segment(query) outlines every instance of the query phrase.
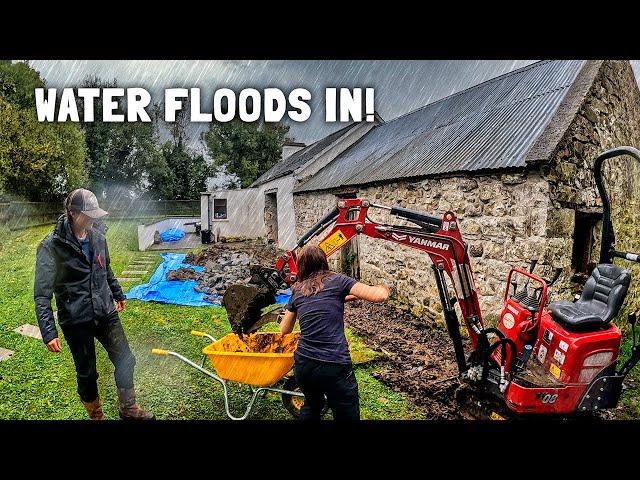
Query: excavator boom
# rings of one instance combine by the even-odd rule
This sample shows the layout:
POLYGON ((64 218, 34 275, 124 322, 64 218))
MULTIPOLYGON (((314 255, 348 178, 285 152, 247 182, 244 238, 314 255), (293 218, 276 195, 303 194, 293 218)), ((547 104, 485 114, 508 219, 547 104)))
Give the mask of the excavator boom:
POLYGON ((454 307, 457 301, 469 333, 472 345, 475 350, 484 327, 466 246, 461 235, 457 218, 453 212, 446 212, 440 218, 401 207, 388 207, 360 199, 342 199, 299 240, 295 249, 280 257, 274 267, 259 268, 254 277, 253 286, 245 287, 241 294, 232 287, 224 294, 223 303, 228 311, 233 330, 243 333, 255 330, 257 324, 263 325, 260 312, 273 301, 267 292, 275 293, 279 288, 286 288, 297 281, 296 251, 330 228, 318 245, 328 257, 337 252, 355 236, 361 234, 373 238, 385 240, 425 252, 430 257, 449 333, 453 338, 457 361, 461 372, 467 368, 459 330, 459 324, 454 307), (393 216, 404 219, 414 225, 393 225, 374 222, 367 216, 370 208, 385 210, 393 216), (446 280, 448 276, 456 297, 451 299, 446 280))

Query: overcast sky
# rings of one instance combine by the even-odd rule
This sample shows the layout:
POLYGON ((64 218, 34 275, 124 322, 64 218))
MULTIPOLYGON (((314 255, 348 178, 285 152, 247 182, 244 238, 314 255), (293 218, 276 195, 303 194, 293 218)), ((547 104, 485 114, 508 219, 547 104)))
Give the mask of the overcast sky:
MULTIPOLYGON (((63 88, 77 86, 90 74, 106 80, 116 79, 121 87, 144 87, 150 92, 154 101, 162 101, 164 89, 178 87, 201 87, 203 111, 210 111, 211 95, 215 89, 226 87, 237 89, 248 87, 260 89, 271 87, 280 88, 287 92, 296 87, 304 87, 312 92, 312 117, 304 123, 290 122, 290 136, 308 145, 345 125, 338 123, 325 123, 323 104, 325 87, 375 87, 375 109, 386 120, 390 120, 422 106, 532 62, 524 60, 386 61, 291 61, 287 60, 197 61, 87 61, 31 60, 30 65, 41 73, 49 87, 63 88)), ((191 141, 195 148, 199 142, 199 131, 207 128, 208 124, 192 124, 191 141)), ((637 78, 640 71, 640 62, 632 61, 637 78)))

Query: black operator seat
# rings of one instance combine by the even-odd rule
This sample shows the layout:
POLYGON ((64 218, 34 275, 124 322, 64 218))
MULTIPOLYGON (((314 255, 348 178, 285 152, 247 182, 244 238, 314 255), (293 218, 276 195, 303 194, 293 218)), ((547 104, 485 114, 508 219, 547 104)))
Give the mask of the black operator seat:
POLYGON ((580 299, 576 302, 564 301, 551 302, 549 306, 553 319, 567 329, 571 330, 594 331, 606 326, 618 313, 626 296, 631 278, 629 271, 612 264, 598 264, 593 270, 583 289, 580 299))

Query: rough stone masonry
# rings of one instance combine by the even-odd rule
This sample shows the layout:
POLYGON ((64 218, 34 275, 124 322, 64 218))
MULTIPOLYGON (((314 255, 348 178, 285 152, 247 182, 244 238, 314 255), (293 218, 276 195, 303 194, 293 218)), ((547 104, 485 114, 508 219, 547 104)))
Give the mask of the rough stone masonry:
MULTIPOLYGON (((429 213, 453 211, 458 215, 463 236, 468 244, 482 311, 488 323, 495 322, 500 312, 507 274, 512 266, 524 267, 531 257, 539 258, 540 265, 536 272, 549 277, 554 267, 563 267, 563 275, 552 293, 552 299, 569 298, 580 287, 572 278, 572 250, 576 211, 601 212, 601 204, 596 192, 591 169, 597 155, 614 146, 629 145, 640 148, 640 93, 629 63, 624 61, 597 62, 585 95, 581 97, 578 112, 559 133, 559 140, 550 157, 525 169, 498 172, 488 175, 460 175, 404 181, 360 187, 351 190, 361 198, 389 205, 399 205, 429 213)), ((440 322, 441 309, 428 255, 393 243, 358 236, 361 280, 371 283, 386 281, 395 287, 397 293, 393 301, 399 306, 432 322, 440 322)), ((617 160, 606 170, 619 248, 640 252, 640 214, 638 210, 640 169, 629 159, 617 160)), ((336 203, 338 190, 295 194, 294 202, 298 238, 336 203)), ((383 212, 371 210, 371 219, 402 225, 402 221, 383 212)), ((627 303, 638 305, 638 289, 633 287, 627 303)), ((590 256, 597 262, 599 247, 597 240, 590 256)), ((635 283, 640 279, 640 270, 627 264, 634 272, 635 283)), ((332 268, 338 269, 338 254, 331 259, 332 268)), ((600 239, 597 229, 593 241, 600 239)))

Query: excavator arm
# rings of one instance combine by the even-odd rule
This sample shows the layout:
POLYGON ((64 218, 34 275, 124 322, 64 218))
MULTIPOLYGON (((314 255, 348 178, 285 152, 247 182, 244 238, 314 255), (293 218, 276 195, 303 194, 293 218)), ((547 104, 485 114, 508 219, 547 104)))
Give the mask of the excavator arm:
MULTIPOLYGON (((302 236, 294 249, 279 258, 274 268, 262 267, 255 274, 262 288, 273 291, 290 286, 298 280, 296 251, 310 242, 314 238, 324 234, 318 245, 328 257, 337 252, 357 235, 365 235, 371 238, 385 240, 425 252, 430 257, 447 327, 453 342, 457 363, 461 373, 468 368, 463 348, 455 306, 457 301, 469 334, 472 348, 476 350, 478 346, 485 347, 486 337, 466 245, 462 239, 457 218, 453 212, 446 212, 440 218, 401 207, 388 207, 360 199, 340 199, 335 207, 330 211, 302 236), (370 209, 386 210, 392 215, 412 223, 414 225, 392 225, 375 222, 367 215, 370 209), (455 298, 450 298, 447 277, 455 293, 455 298)), ((244 317, 245 324, 249 325, 260 318, 250 319, 244 317)))

